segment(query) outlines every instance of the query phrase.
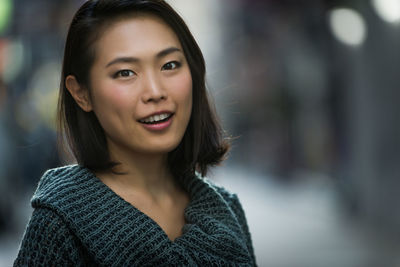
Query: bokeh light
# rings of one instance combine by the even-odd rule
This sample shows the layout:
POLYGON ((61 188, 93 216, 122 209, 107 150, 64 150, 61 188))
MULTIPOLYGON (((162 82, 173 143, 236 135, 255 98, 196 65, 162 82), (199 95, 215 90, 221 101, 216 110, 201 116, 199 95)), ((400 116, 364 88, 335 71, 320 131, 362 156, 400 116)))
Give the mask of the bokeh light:
POLYGON ((12 41, 9 41, 5 47, 3 67, 3 78, 6 83, 10 83, 13 82, 21 71, 27 59, 25 57, 24 45, 22 41, 17 39, 12 41))
POLYGON ((364 41, 366 37, 367 31, 365 22, 363 18, 357 11, 347 8, 337 8, 330 11, 329 17, 329 21, 331 29, 335 37, 341 42, 347 45, 353 46, 357 46, 361 45, 364 41))
POLYGON ((398 0, 372 0, 372 5, 379 16, 381 18, 385 21, 390 23, 399 24, 400 24, 400 1, 398 0))
POLYGON ((47 127, 55 129, 55 119, 57 103, 58 96, 59 78, 59 74, 61 71, 61 67, 59 63, 51 61, 39 67, 37 71, 33 74, 30 86, 30 98, 33 103, 35 110, 38 114, 41 122, 45 124, 47 127))
POLYGON ((6 30, 10 20, 12 11, 12 1, 10 0, 0 0, 0 34, 3 34, 5 30, 6 30))

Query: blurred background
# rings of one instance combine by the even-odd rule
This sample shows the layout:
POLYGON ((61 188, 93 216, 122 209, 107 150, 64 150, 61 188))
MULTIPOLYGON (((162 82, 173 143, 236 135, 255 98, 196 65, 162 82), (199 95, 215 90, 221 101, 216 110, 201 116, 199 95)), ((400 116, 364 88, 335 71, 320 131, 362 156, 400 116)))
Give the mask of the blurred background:
MULTIPOLYGON (((238 194, 246 212, 259 266, 285 267, 308 266, 400 266, 400 176, 400 109, 398 105, 400 96, 400 0, 170 0, 189 25, 204 52, 207 64, 209 89, 228 134, 235 137, 230 157, 223 166, 214 170, 211 178, 238 194)), ((11 266, 32 210, 29 201, 42 174, 46 169, 66 164, 58 152, 54 120, 64 42, 67 29, 74 12, 84 0, 0 0, 0 266, 11 266)))

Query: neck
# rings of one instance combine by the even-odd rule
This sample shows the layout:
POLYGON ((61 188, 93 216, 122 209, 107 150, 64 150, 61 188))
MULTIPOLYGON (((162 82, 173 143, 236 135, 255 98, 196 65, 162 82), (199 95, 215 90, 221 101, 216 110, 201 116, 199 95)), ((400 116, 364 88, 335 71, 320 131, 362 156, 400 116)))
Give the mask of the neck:
POLYGON ((169 170, 167 162, 168 154, 134 153, 136 152, 113 149, 109 149, 112 161, 121 163, 114 168, 114 172, 110 171, 101 173, 98 173, 98 177, 107 184, 111 182, 120 186, 126 189, 133 189, 148 192, 155 194, 166 190, 170 188, 174 185, 174 180, 169 170))

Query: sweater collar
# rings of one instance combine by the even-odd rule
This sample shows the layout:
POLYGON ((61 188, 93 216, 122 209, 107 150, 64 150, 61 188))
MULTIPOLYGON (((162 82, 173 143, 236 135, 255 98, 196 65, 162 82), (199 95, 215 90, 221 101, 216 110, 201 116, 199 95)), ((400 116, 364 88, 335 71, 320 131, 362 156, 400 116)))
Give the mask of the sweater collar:
POLYGON ((238 222, 227 202, 218 192, 217 188, 208 181, 197 176, 187 176, 182 179, 182 184, 189 194, 191 200, 185 211, 185 218, 187 222, 183 229, 183 235, 171 242, 166 234, 156 222, 117 195, 86 168, 76 165, 72 165, 48 171, 42 178, 32 200, 32 204, 34 208, 42 207, 54 210, 63 220, 100 265, 114 266, 129 265, 167 265, 179 262, 195 263, 225 262, 229 264, 229 260, 235 260, 231 263, 249 262, 249 255, 238 222))

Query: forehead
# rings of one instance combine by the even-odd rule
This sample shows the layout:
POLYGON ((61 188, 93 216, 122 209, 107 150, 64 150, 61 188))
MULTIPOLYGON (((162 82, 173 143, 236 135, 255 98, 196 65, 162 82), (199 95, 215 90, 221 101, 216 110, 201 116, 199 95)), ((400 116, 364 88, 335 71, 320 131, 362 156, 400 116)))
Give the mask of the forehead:
POLYGON ((182 49, 180 42, 174 31, 161 19, 155 16, 149 15, 136 15, 131 17, 123 17, 113 22, 102 29, 101 35, 97 40, 95 44, 96 57, 96 61, 108 60, 114 57, 123 55, 125 56, 146 57, 156 53, 168 47, 175 47, 182 49))

